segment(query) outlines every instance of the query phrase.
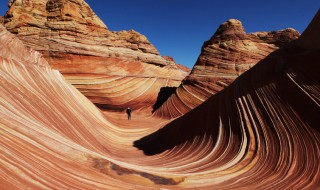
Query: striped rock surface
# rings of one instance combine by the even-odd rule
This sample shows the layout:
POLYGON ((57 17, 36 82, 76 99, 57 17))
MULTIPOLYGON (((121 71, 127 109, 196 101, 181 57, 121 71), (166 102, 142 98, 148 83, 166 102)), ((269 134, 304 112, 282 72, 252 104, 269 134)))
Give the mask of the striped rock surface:
POLYGON ((84 96, 67 82, 59 72, 50 68, 48 64, 39 53, 24 47, 20 41, 0 26, 0 103, 0 189, 184 189, 262 189, 266 190, 289 189, 317 189, 320 185, 320 168, 319 164, 320 144, 320 130, 319 126, 320 108, 320 41, 319 34, 320 11, 299 40, 271 54, 237 79, 234 83, 214 96, 192 111, 173 121, 150 117, 143 123, 133 120, 137 126, 127 128, 122 126, 133 123, 119 119, 110 120, 112 113, 104 115, 84 96), (144 151, 138 150, 132 146, 133 141, 135 146, 144 151), (147 125, 151 120, 153 125, 147 125))
POLYGON ((214 94, 220 91, 230 84, 240 75, 249 69, 272 52, 291 41, 296 39, 299 37, 299 33, 293 29, 287 29, 270 32, 259 32, 246 34, 241 22, 239 20, 231 19, 221 25, 209 41, 205 42, 200 55, 190 74, 184 79, 182 83, 176 91, 154 114, 159 117, 163 117, 174 118, 182 115, 186 113, 202 103, 214 94))
MULTIPOLYGON (((195 109, 175 120, 156 132, 135 142, 135 146, 142 150, 148 155, 165 159, 162 167, 169 167, 178 172, 192 176, 183 182, 190 188, 209 189, 314 189, 320 188, 320 167, 319 163, 320 147, 320 49, 320 10, 300 39, 272 53, 238 78, 229 86, 206 101, 195 109)), ((160 164, 160 160, 152 159, 149 165, 160 164)))
POLYGON ((58 69, 66 78, 72 84, 73 84, 94 103, 104 108, 115 110, 123 109, 129 106, 135 109, 151 108, 156 101, 156 97, 162 87, 172 87, 180 85, 181 81, 188 73, 180 68, 174 61, 162 57, 157 50, 148 40, 145 36, 133 30, 116 32, 109 31, 106 26, 91 9, 89 5, 83 0, 10 0, 9 5, 10 8, 4 18, 5 27, 11 32, 15 34, 29 47, 42 53, 53 69, 58 69), (122 91, 116 94, 111 88, 116 87, 120 89, 128 89, 128 92, 122 91))
POLYGON ((50 68, 49 64, 42 57, 40 53, 27 48, 13 35, 0 26, 0 86, 0 188, 9 190, 20 189, 141 189, 145 188, 158 189, 164 184, 177 184, 176 180, 159 172, 155 174, 147 171, 149 166, 145 166, 139 157, 146 157, 131 146, 135 135, 144 136, 153 130, 140 129, 136 130, 120 128, 107 121, 101 112, 84 96, 67 82, 59 72, 50 68))

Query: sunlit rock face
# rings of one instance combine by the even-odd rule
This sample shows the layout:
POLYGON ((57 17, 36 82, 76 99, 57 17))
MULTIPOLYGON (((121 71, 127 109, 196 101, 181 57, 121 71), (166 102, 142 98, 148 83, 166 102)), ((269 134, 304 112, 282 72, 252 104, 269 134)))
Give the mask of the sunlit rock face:
POLYGON ((180 69, 188 73, 190 73, 190 69, 187 67, 178 63, 176 63, 176 61, 170 56, 161 56, 169 63, 173 63, 171 62, 175 63, 176 66, 180 69))
POLYGON ((320 165, 319 161, 320 133, 319 125, 320 109, 320 42, 319 33, 320 11, 299 40, 272 53, 238 78, 229 86, 211 97, 198 107, 181 117, 172 121, 161 118, 149 117, 146 122, 116 118, 112 123, 107 115, 103 115, 90 101, 66 81, 58 71, 51 69, 46 60, 37 52, 26 47, 13 35, 0 26, 0 185, 1 189, 133 189, 259 189, 268 190, 317 189, 320 185, 320 165), (125 123, 130 124, 130 128, 122 128, 125 123))
POLYGON ((145 36, 133 30, 116 32, 111 32, 92 10, 86 2, 82 0, 11 0, 9 3, 10 10, 5 14, 5 27, 11 32, 15 34, 28 46, 42 53, 48 61, 52 68, 57 69, 64 75, 69 82, 73 84, 94 103, 106 109, 111 109, 120 110, 128 106, 138 109, 149 108, 153 105, 161 88, 167 86, 178 86, 183 78, 187 75, 188 71, 187 72, 179 68, 175 62, 166 59, 161 56, 157 50, 148 40, 145 36), (117 94, 112 90, 115 86, 124 89, 117 94))
POLYGON ((203 174, 189 178, 184 182, 184 186, 205 189, 318 189, 320 185, 320 168, 319 164, 320 130, 319 124, 320 110, 320 26, 320 11, 315 18, 299 39, 273 52, 235 80, 232 84, 213 96, 196 108, 175 120, 155 133, 135 142, 135 146, 142 150, 148 155, 160 155, 166 162, 163 167, 170 166, 182 173, 203 174))
POLYGON ((163 177, 159 174, 146 173, 147 170, 137 164, 132 164, 125 155, 134 157, 134 152, 130 140, 130 136, 122 136, 121 132, 128 135, 128 131, 118 128, 106 120, 99 110, 85 97, 65 80, 59 71, 51 69, 49 65, 40 53, 25 47, 22 42, 0 25, 0 132, 0 185, 1 189, 13 190, 18 189, 140 189, 154 186, 162 180, 167 183, 177 183, 174 179, 163 177), (127 159, 128 163, 122 162, 127 159), (134 169, 139 167, 141 170, 134 169))
POLYGON ((155 113, 156 116, 170 118, 179 116, 186 113, 200 104, 214 94, 220 91, 233 82, 236 78, 256 64, 259 61, 280 47, 299 37, 299 33, 293 29, 286 29, 278 31, 268 32, 259 32, 247 34, 239 20, 231 19, 221 25, 209 41, 205 42, 200 55, 190 74, 184 79, 182 84, 172 96, 155 113))

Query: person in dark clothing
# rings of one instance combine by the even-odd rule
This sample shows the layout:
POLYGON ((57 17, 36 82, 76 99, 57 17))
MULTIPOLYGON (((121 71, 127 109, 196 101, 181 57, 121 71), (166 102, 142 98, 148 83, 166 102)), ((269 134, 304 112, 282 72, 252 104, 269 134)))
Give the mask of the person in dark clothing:
POLYGON ((128 116, 128 120, 131 120, 131 113, 132 111, 130 107, 129 106, 126 110, 126 112, 128 116))

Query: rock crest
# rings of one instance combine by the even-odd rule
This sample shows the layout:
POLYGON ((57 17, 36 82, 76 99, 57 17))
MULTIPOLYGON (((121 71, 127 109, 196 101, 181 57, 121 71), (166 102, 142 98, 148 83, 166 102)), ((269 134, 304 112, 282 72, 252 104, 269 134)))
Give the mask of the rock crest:
POLYGON ((295 29, 287 29, 270 32, 259 32, 248 34, 245 31, 240 20, 231 19, 219 26, 219 27, 213 36, 209 40, 204 43, 199 57, 190 74, 183 81, 181 86, 177 89, 176 93, 171 96, 166 103, 155 112, 155 115, 162 117, 176 117, 184 114, 197 106, 214 94, 222 90, 230 84, 243 73, 254 66, 258 62, 280 47, 298 38, 300 35, 295 29))
POLYGON ((5 25, 8 30, 15 34, 29 46, 39 51, 64 52, 104 57, 120 57, 127 60, 134 61, 140 61, 157 65, 164 66, 175 63, 168 62, 162 58, 157 50, 148 40, 145 36, 133 30, 127 31, 113 32, 109 31, 107 27, 93 11, 85 1, 81 0, 19 0, 12 0, 8 3, 10 8, 5 17, 5 25))

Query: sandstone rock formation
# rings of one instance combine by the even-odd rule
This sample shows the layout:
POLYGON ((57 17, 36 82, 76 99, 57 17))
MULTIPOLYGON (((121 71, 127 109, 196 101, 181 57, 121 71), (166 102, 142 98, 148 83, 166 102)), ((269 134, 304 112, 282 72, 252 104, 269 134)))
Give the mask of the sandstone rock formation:
POLYGON ((92 10, 84 0, 11 0, 9 3, 10 10, 5 14, 5 25, 8 30, 16 35, 28 46, 42 53, 52 67, 59 70, 66 78, 70 82, 74 85, 93 102, 105 108, 120 110, 128 106, 138 109, 152 106, 161 87, 167 86, 178 86, 187 73, 179 68, 174 62, 163 58, 152 44, 148 41, 146 37, 133 30, 116 32, 111 32, 92 10), (113 89, 116 85, 118 89, 129 89, 129 91, 122 90, 115 94, 113 89))
POLYGON ((117 146, 125 148, 125 143, 116 145, 114 139, 121 139, 118 133, 122 131, 105 120, 101 113, 89 100, 64 80, 61 74, 56 70, 51 69, 45 59, 37 52, 25 47, 21 41, 7 31, 0 24, 0 119, 0 171, 0 185, 1 189, 84 189, 140 189, 153 183, 151 178, 162 179, 161 177, 153 175, 143 175, 142 171, 138 172, 115 157, 110 158, 117 146), (129 172, 134 174, 123 176, 122 172, 129 172))
POLYGON ((152 117, 144 123, 139 120, 133 128, 120 128, 126 123, 116 117, 113 122, 102 114, 87 98, 65 81, 59 72, 50 68, 40 54, 23 46, 21 42, 0 26, 0 92, 0 189, 153 189, 262 189, 266 190, 317 189, 320 185, 320 165, 319 161, 320 133, 319 125, 320 109, 320 66, 319 13, 298 41, 269 55, 250 70, 239 77, 236 81, 192 111, 172 122, 152 117), (133 141, 158 129, 162 129, 134 144, 151 156, 146 156, 132 146, 133 141))
POLYGON ((0 24, 3 24, 4 23, 4 19, 1 15, 0 17, 0 24))
POLYGON ((150 164, 159 157, 167 161, 163 166, 173 168, 177 171, 201 175, 191 177, 183 184, 190 188, 212 189, 317 189, 320 184, 319 156, 320 136, 319 120, 320 114, 320 39, 319 32, 320 10, 316 17, 303 34, 300 39, 270 54, 251 69, 239 77, 228 87, 211 97, 198 107, 169 124, 155 133, 135 142, 135 145, 149 155, 153 155, 150 164))
POLYGON ((173 118, 182 115, 194 108, 206 100, 212 95, 220 91, 233 82, 236 78, 249 69, 262 59, 278 48, 299 37, 299 33, 293 29, 286 29, 278 31, 268 32, 259 32, 248 34, 247 35, 242 24, 239 20, 231 19, 221 25, 213 36, 212 36, 210 40, 204 43, 201 53, 189 76, 185 78, 180 86, 174 94, 155 112, 156 116, 173 118))
POLYGON ((188 73, 190 72, 190 69, 187 67, 178 63, 176 63, 176 61, 170 56, 161 56, 170 63, 173 63, 171 62, 175 63, 176 66, 180 69, 188 73))

